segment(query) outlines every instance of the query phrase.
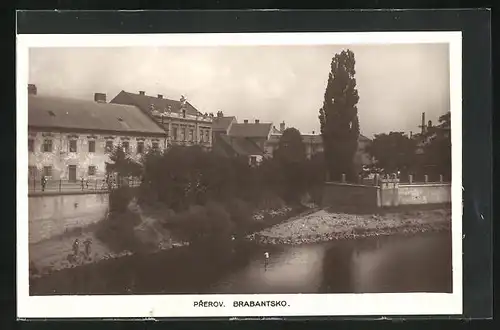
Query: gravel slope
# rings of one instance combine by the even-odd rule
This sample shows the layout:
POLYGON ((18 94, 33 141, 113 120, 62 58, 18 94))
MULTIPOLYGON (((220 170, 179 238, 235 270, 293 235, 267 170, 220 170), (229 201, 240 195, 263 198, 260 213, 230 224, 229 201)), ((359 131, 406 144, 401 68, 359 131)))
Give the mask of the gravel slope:
POLYGON ((447 209, 392 213, 381 215, 360 215, 337 213, 331 213, 325 210, 321 210, 294 220, 277 225, 251 235, 247 238, 266 244, 295 244, 310 243, 340 239, 393 234, 397 233, 408 234, 419 232, 443 230, 449 230, 451 223, 451 210, 447 209))

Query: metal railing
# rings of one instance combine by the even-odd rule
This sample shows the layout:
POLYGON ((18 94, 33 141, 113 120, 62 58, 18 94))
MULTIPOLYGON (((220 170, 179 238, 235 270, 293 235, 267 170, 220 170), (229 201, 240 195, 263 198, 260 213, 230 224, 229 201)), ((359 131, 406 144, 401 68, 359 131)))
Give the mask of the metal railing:
MULTIPOLYGON (((81 180, 47 179, 44 185, 41 179, 29 178, 28 193, 37 192, 58 192, 62 193, 69 192, 98 192, 96 191, 104 192, 120 186, 119 182, 113 181, 109 182, 102 178, 87 179, 81 180)), ((126 178, 122 180, 121 185, 124 185, 132 187, 138 187, 140 184, 140 180, 136 178, 126 178)))

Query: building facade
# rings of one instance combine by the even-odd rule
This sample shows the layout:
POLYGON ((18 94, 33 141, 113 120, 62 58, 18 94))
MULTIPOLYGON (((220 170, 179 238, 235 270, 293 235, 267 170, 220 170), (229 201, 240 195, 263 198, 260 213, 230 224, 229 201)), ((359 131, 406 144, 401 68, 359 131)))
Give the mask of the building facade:
POLYGON ((212 124, 214 116, 207 113, 203 114, 199 111, 183 97, 178 101, 165 98, 161 94, 156 96, 146 95, 144 91, 140 91, 138 94, 122 91, 109 103, 136 106, 153 119, 163 128, 167 135, 167 141, 168 145, 186 145, 184 146, 198 145, 208 150, 211 149, 213 136, 212 131, 212 124))
MULTIPOLYGON (((301 134, 303 143, 305 144, 306 155, 308 159, 315 155, 324 152, 323 140, 321 134, 316 134, 313 130, 312 134, 301 134)), ((358 140, 358 149, 355 155, 354 162, 359 166, 365 166, 373 163, 373 158, 368 154, 367 148, 371 141, 370 139, 361 134, 360 133, 358 140)), ((274 152, 278 147, 280 138, 286 128, 285 121, 280 124, 279 130, 273 125, 272 133, 266 144, 266 155, 272 156, 274 152)))
POLYGON ((89 180, 105 177, 106 163, 110 162, 109 155, 115 146, 121 145, 130 156, 137 160, 150 149, 163 150, 167 144, 166 135, 162 128, 136 107, 132 106, 106 103, 106 94, 95 93, 94 100, 83 100, 37 95, 36 86, 30 85, 28 92, 28 173, 30 179, 40 179, 42 175, 53 180, 77 181, 83 178, 89 180))

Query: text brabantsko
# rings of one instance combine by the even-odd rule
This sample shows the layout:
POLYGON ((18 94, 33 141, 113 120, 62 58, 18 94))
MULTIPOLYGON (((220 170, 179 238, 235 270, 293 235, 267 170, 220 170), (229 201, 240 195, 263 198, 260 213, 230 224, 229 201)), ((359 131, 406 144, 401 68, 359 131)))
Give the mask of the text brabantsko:
MULTIPOLYGON (((233 302, 232 306, 237 308, 242 307, 289 307, 290 305, 284 300, 278 301, 280 300, 259 300, 253 301, 255 300, 246 301, 238 300, 233 302)), ((226 307, 223 301, 208 301, 200 300, 194 302, 193 306, 196 307, 210 308, 217 307, 226 307)))

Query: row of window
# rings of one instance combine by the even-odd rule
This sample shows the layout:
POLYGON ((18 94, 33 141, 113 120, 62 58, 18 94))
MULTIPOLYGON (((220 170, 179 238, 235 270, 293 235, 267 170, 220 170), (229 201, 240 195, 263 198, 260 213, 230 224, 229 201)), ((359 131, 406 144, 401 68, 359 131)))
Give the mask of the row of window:
MULTIPOLYGON (((52 139, 45 139, 42 144, 42 152, 53 152, 53 144, 52 139)), ((69 152, 77 152, 77 140, 69 140, 69 152)), ((88 153, 94 153, 96 148, 95 147, 96 145, 94 140, 88 140, 88 153)), ((144 141, 137 141, 137 153, 140 154, 144 153, 144 141)), ((113 141, 108 140, 110 141, 106 141, 105 148, 105 152, 111 152, 114 147, 113 141)), ((121 145, 125 152, 130 152, 130 145, 128 141, 122 141, 121 145)), ((34 139, 28 139, 28 148, 29 152, 34 152, 34 139)), ((152 142, 152 148, 156 150, 160 147, 158 142, 152 142)))
MULTIPOLYGON (((52 177, 53 171, 53 167, 51 166, 44 166, 42 170, 42 175, 46 177, 52 177)), ((97 167, 94 165, 90 165, 87 170, 87 174, 88 176, 92 176, 96 175, 97 171, 97 167)), ((31 178, 36 176, 38 172, 36 166, 29 166, 28 170, 29 172, 29 177, 31 178)), ((74 170, 76 174, 76 165, 70 165, 68 166, 69 170, 74 170)))
MULTIPOLYGON (((175 142, 176 140, 181 141, 195 141, 194 130, 195 129, 189 129, 189 137, 187 134, 188 131, 187 128, 183 128, 179 129, 178 127, 173 127, 172 130, 172 138, 175 142), (180 131, 180 136, 179 134, 180 131)), ((210 130, 200 130, 200 142, 209 142, 210 136, 210 130)), ((168 130, 166 135, 170 136, 168 130)))

